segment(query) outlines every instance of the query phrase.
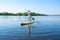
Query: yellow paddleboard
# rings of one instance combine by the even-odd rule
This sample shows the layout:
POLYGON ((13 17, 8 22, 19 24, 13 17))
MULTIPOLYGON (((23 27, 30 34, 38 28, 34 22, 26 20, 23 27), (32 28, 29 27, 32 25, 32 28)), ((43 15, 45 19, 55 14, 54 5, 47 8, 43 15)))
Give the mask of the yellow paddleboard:
POLYGON ((33 23, 34 22, 20 22, 20 25, 25 25, 33 23))
POLYGON ((33 22, 22 22, 19 24, 23 25, 27 24, 31 24, 33 22))

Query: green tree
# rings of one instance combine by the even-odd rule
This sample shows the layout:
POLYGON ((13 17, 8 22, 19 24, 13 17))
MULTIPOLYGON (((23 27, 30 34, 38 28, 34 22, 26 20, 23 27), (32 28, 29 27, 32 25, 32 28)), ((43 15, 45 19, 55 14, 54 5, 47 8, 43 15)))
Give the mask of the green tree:
POLYGON ((27 12, 23 12, 22 15, 23 16, 28 16, 28 13, 27 12))
POLYGON ((22 13, 20 12, 15 14, 18 16, 22 16, 22 13))

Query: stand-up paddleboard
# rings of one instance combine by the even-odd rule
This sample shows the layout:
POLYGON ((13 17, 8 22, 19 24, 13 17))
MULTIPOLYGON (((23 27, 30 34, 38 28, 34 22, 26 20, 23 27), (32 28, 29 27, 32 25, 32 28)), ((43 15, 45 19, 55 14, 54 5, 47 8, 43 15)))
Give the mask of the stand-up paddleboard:
POLYGON ((20 25, 24 25, 31 24, 34 22, 20 22, 20 25))

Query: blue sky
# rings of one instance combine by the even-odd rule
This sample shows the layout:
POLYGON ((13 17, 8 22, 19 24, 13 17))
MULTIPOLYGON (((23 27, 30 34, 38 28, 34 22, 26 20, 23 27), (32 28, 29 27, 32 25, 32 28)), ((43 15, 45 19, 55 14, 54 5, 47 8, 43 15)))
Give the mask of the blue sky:
POLYGON ((38 12, 44 14, 48 14, 52 15, 55 14, 59 15, 60 13, 60 0, 0 0, 0 12, 6 11, 7 12, 15 12, 13 13, 19 12, 23 12, 29 10, 36 12, 38 12))

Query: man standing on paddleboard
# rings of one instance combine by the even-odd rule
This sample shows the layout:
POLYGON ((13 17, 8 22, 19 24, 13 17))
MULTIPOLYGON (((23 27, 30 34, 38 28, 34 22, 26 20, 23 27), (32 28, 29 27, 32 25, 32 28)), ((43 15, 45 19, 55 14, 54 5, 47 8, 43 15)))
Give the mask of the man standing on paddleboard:
POLYGON ((34 19, 31 15, 31 13, 29 9, 28 12, 28 22, 31 22, 31 17, 32 19, 33 21, 34 19))

